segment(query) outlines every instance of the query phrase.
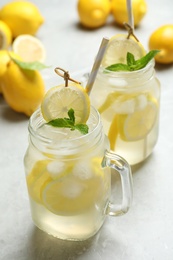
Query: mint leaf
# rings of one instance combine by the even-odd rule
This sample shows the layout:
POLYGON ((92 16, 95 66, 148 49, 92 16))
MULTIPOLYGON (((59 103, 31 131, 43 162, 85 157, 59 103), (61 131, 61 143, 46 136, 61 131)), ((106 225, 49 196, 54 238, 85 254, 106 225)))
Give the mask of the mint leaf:
POLYGON ((134 70, 138 70, 144 68, 149 62, 150 61, 154 58, 154 56, 160 51, 158 50, 152 50, 143 57, 135 61, 134 70))
POLYGON ((48 124, 55 127, 62 127, 69 128, 73 128, 74 126, 73 122, 69 119, 67 118, 59 118, 52 120, 47 123, 48 124))
POLYGON ((107 67, 106 66, 106 70, 113 71, 134 71, 139 70, 145 67, 154 57, 159 51, 160 50, 153 50, 149 52, 146 55, 141 58, 137 60, 135 60, 134 55, 131 53, 127 52, 126 61, 127 59, 127 64, 117 63, 118 64, 113 64, 107 67))
POLYGON ((87 134, 89 129, 87 125, 85 124, 75 124, 75 119, 74 110, 71 108, 72 109, 68 110, 68 114, 69 118, 60 118, 54 119, 48 122, 47 124, 53 126, 53 127, 66 128, 70 128, 73 132, 73 130, 77 130, 81 132, 83 134, 87 134))
POLYGON ((127 52, 127 56, 126 57, 127 61, 127 65, 130 66, 135 64, 135 59, 133 54, 129 52, 127 52))
POLYGON ((107 67, 106 66, 106 70, 113 71, 130 71, 130 69, 128 65, 126 64, 119 63, 111 65, 107 67))
POLYGON ((74 110, 72 109, 71 108, 68 112, 69 119, 74 123, 75 123, 75 121, 74 110))
POLYGON ((25 70, 40 70, 50 67, 48 66, 47 66, 42 63, 37 61, 33 62, 25 62, 15 59, 10 56, 13 61, 21 68, 25 70))
POLYGON ((89 129, 87 125, 85 124, 76 124, 75 127, 75 129, 79 130, 82 134, 87 134, 89 129))

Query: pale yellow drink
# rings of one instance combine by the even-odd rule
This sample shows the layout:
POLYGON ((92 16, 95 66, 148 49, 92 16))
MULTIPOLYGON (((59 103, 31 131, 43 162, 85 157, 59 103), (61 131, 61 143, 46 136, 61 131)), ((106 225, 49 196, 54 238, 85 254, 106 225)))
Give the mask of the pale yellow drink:
POLYGON ((98 110, 100 112, 105 132, 108 136, 110 141, 111 149, 125 158, 132 165, 136 164, 142 161, 150 155, 158 139, 159 121, 160 93, 160 85, 155 76, 154 63, 152 60, 145 68, 137 71, 113 72, 104 70, 104 68, 100 68, 95 82, 92 89, 91 96, 91 101, 98 110))
POLYGON ((67 128, 55 128, 46 124, 39 109, 32 115, 29 125, 29 145, 24 160, 26 179, 31 208, 32 218, 36 226, 49 234, 62 239, 73 240, 84 240, 94 235, 100 228, 105 220, 106 214, 115 215, 122 215, 128 211, 132 197, 132 191, 131 174, 129 166, 123 159, 112 153, 108 153, 109 145, 108 138, 105 136, 98 112, 92 107, 88 122, 87 123, 89 127, 89 133, 85 135, 76 130, 72 131, 67 128), (111 179, 110 168, 116 168, 119 173, 123 171, 122 179, 123 193, 123 199, 122 206, 114 209, 112 204, 109 202, 111 190, 111 179))

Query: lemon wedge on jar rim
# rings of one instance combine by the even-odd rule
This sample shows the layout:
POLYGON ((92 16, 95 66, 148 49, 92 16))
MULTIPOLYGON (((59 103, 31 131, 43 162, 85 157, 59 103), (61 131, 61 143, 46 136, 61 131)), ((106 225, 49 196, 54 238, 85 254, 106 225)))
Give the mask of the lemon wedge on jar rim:
POLYGON ((46 121, 49 121, 58 118, 64 118, 68 116, 68 111, 72 108, 75 112, 75 122, 78 123, 85 123, 87 120, 89 116, 90 112, 90 100, 87 93, 86 93, 84 89, 81 85, 76 83, 71 82, 70 81, 69 86, 65 87, 64 84, 49 89, 44 98, 41 104, 41 110, 43 117, 46 121))
POLYGON ((133 53, 135 60, 139 59, 145 55, 147 53, 146 52, 143 46, 136 38, 131 35, 129 36, 131 37, 127 38, 127 34, 117 34, 111 38, 106 49, 101 65, 104 67, 105 67, 109 66, 113 64, 120 63, 126 64, 126 60, 127 52, 133 53))

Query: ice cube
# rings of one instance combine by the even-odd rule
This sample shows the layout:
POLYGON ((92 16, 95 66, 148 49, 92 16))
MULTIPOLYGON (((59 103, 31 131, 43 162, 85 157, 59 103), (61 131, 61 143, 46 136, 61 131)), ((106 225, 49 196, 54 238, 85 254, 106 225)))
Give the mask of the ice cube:
POLYGON ((78 181, 71 180, 67 180, 63 182, 62 187, 62 195, 68 198, 72 198, 73 199, 79 196, 80 196, 80 195, 85 188, 85 186, 84 185, 77 182, 78 181))
POLYGON ((66 168, 66 167, 65 163, 57 161, 53 161, 51 162, 47 165, 47 169, 53 179, 55 179, 63 173, 61 172, 64 172, 66 168))
POLYGON ((146 95, 142 94, 140 95, 136 98, 136 102, 135 109, 139 110, 144 109, 147 105, 148 102, 147 99, 146 95))
POLYGON ((125 79, 111 78, 108 80, 110 85, 113 86, 124 87, 128 85, 128 83, 125 79))
POLYGON ((135 102, 134 98, 127 100, 123 102, 117 102, 115 108, 114 106, 114 111, 119 114, 127 114, 134 113, 135 109, 135 102))
POLYGON ((85 180, 89 179, 93 177, 93 173, 89 162, 81 162, 77 163, 74 167, 72 172, 74 176, 75 176, 83 180, 85 180))

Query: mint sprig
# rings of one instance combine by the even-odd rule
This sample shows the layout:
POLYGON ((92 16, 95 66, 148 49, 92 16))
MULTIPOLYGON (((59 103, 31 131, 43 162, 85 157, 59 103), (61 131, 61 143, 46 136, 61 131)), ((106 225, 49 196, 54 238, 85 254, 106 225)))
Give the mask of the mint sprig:
POLYGON ((120 63, 109 65, 111 66, 106 67, 106 70, 113 71, 134 71, 139 70, 145 67, 154 57, 159 51, 160 50, 153 50, 149 52, 146 55, 141 58, 137 60, 135 60, 135 58, 133 54, 129 52, 127 52, 126 61, 127 59, 127 64, 120 63))
POLYGON ((33 62, 24 62, 17 59, 13 58, 10 56, 11 59, 21 68, 25 70, 36 70, 40 71, 41 70, 50 67, 48 66, 47 66, 42 63, 37 61, 33 62))
POLYGON ((85 124, 75 124, 75 114, 73 109, 71 108, 68 112, 68 114, 69 118, 58 118, 50 121, 46 124, 53 126, 53 127, 66 128, 70 128, 72 131, 77 130, 81 132, 83 134, 87 134, 89 129, 87 125, 85 124))

